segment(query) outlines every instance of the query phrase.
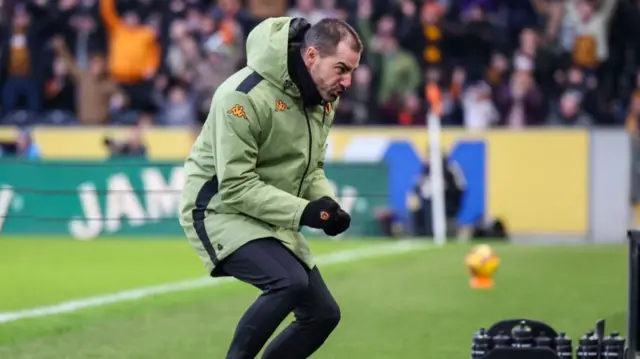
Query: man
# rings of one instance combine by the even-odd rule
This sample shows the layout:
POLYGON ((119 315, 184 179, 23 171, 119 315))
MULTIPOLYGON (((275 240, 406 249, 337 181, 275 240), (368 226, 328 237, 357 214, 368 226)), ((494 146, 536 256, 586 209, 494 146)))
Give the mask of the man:
POLYGON ((302 226, 321 229, 328 235, 334 236, 348 230, 351 218, 338 204, 323 169, 326 141, 339 97, 350 85, 353 71, 358 67, 363 46, 356 32, 347 23, 333 19, 324 19, 312 27, 304 19, 284 17, 266 19, 250 33, 247 40, 247 66, 230 77, 215 92, 210 113, 185 165, 186 183, 182 198, 181 226, 212 276, 232 276, 263 290, 262 294, 240 319, 227 355, 226 359, 247 359, 255 357, 282 321, 293 311, 295 319, 265 350, 263 359, 306 359, 319 348, 337 325, 340 318, 339 309, 315 265, 306 240, 300 232, 302 226))
POLYGON ((156 31, 153 26, 141 23, 140 15, 138 15, 136 2, 129 2, 130 5, 121 17, 117 10, 116 0, 100 0, 99 5, 100 14, 105 26, 109 49, 108 56, 108 70, 110 77, 116 81, 127 94, 130 107, 147 112, 152 105, 149 94, 153 87, 153 78, 156 74, 160 65, 161 52, 156 31))
MULTIPOLYGON (((464 174, 458 163, 448 157, 444 149, 442 152, 442 177, 444 188, 445 214, 446 222, 447 236, 455 237, 458 231, 457 216, 462 204, 463 197, 466 189, 466 184, 464 174)), ((432 167, 429 160, 424 164, 418 179, 413 187, 409 202, 413 216, 414 234, 420 236, 433 236, 432 206, 432 167)))

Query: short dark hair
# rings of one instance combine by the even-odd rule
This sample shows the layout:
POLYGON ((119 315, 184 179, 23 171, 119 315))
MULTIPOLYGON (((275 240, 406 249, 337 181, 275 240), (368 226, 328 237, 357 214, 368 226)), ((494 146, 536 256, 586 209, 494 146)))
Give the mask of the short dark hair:
POLYGON ((313 25, 305 34, 302 49, 304 50, 310 47, 316 48, 322 56, 329 56, 335 54, 338 44, 346 39, 353 50, 361 54, 363 48, 363 44, 359 36, 352 26, 343 20, 332 18, 325 18, 313 25))

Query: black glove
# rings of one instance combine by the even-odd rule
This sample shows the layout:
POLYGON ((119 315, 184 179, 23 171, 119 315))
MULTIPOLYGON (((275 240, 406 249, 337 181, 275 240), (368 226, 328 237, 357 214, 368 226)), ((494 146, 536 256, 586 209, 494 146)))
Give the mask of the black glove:
POLYGON ((325 234, 329 236, 336 236, 346 231, 350 226, 351 218, 349 214, 343 210, 339 209, 336 216, 330 220, 329 226, 325 227, 324 230, 325 234))
POLYGON ((328 226, 335 222, 333 219, 338 216, 338 211, 340 208, 339 204, 329 197, 323 197, 309 202, 303 211, 300 222, 301 225, 319 229, 323 229, 328 228, 328 226))

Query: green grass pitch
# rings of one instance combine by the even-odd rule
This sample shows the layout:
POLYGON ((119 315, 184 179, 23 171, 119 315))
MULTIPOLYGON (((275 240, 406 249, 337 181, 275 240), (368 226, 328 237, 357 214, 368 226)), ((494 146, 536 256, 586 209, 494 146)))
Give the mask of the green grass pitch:
MULTIPOLYGON (((324 266, 320 269, 342 308, 342 321, 328 341, 313 357, 331 359, 350 358, 383 359, 468 358, 473 331, 501 319, 523 317, 546 321, 558 330, 565 331, 575 340, 601 318, 605 318, 609 329, 625 333, 627 280, 626 248, 622 245, 533 246, 494 244, 502 259, 494 289, 487 291, 470 290, 463 259, 470 246, 452 244, 443 248, 427 247, 404 253, 324 266)), ((259 293, 247 285, 234 282, 221 285, 188 290, 84 309, 75 312, 0 323, 0 359, 94 359, 223 358, 238 318, 259 293)), ((202 277, 205 273, 198 259, 184 239, 149 240, 136 238, 102 239, 87 242, 59 239, 20 238, 0 238, 0 314, 120 291, 202 277)), ((389 244, 386 240, 354 240, 332 241, 316 240, 311 242, 316 255, 389 244)))

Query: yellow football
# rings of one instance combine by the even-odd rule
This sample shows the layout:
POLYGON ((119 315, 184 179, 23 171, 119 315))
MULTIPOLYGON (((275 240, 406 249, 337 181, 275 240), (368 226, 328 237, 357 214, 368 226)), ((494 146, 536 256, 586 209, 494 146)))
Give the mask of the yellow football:
POLYGON ((487 244, 480 244, 473 247, 471 251, 465 256, 465 264, 473 276, 491 277, 494 275, 500 264, 500 259, 497 253, 487 244))

